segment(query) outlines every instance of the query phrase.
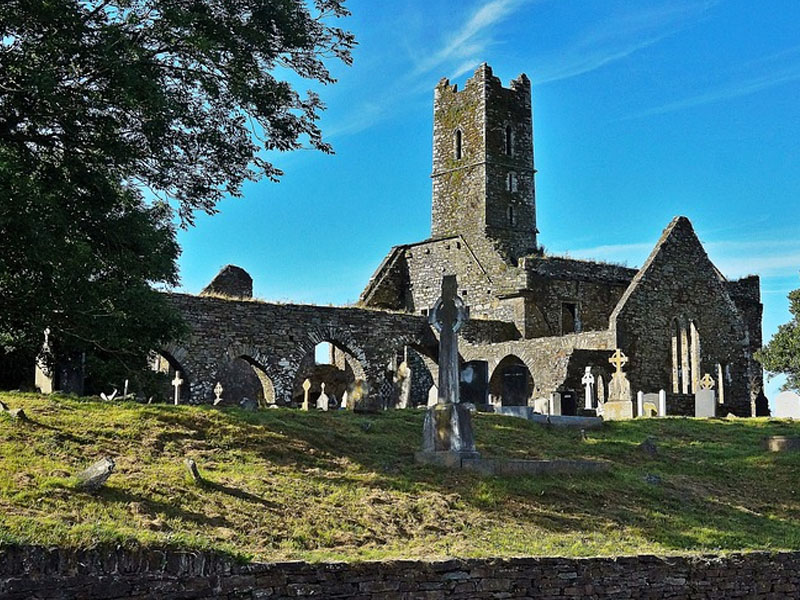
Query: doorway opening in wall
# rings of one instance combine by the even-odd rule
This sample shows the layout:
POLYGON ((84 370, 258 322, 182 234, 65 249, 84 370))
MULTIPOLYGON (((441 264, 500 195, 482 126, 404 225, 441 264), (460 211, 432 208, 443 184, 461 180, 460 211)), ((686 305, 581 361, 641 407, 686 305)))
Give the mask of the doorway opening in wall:
POLYGON ((489 392, 492 404, 502 406, 526 406, 534 388, 534 383, 529 369, 521 359, 514 355, 509 355, 502 359, 492 374, 489 383, 489 392))
POLYGON ((179 403, 185 404, 190 402, 190 384, 188 375, 185 370, 172 354, 163 350, 151 353, 150 359, 151 368, 154 373, 154 380, 145 393, 156 401, 170 403, 174 402, 176 375, 180 382, 178 387, 179 403))
POLYGON ((577 303, 562 302, 561 309, 561 326, 562 334, 575 333, 579 331, 578 310, 577 303))
POLYGON ((346 399, 353 396, 355 387, 364 385, 366 380, 364 367, 350 350, 335 340, 324 340, 315 345, 302 360, 293 385, 292 397, 294 404, 301 405, 306 397, 303 384, 307 379, 310 383, 308 397, 310 406, 314 408, 323 392, 328 398, 328 409, 339 408, 346 399))
POLYGON ((222 391, 220 404, 248 409, 265 408, 276 403, 274 386, 272 380, 267 374, 263 366, 250 356, 242 355, 222 363, 217 372, 216 382, 221 385, 222 391))

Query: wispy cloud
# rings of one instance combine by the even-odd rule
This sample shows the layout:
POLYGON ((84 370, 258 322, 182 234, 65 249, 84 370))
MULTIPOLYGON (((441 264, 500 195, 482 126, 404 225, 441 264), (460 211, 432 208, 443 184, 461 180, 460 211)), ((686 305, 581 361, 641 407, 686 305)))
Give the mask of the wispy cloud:
POLYGON ((508 18, 522 6, 532 0, 491 0, 479 6, 455 33, 445 39, 438 48, 430 49, 423 49, 412 74, 417 75, 429 72, 437 68, 453 63, 458 65, 450 75, 455 78, 471 68, 480 61, 479 57, 492 42, 491 32, 492 28, 508 18))
MULTIPOLYGON (((721 240, 705 242, 704 246, 714 264, 728 277, 737 278, 755 273, 765 277, 784 277, 797 275, 800 271, 800 240, 790 239, 764 239, 747 241, 735 240, 721 240)), ((627 244, 606 245, 570 250, 568 254, 577 258, 596 259, 626 264, 640 266, 655 246, 656 239, 651 242, 639 242, 627 244)))
POLYGON ((672 3, 622 15, 613 15, 569 42, 550 57, 544 57, 533 82, 540 84, 570 78, 590 72, 631 55, 699 22, 719 0, 704 0, 700 1, 672 3))
POLYGON ((733 73, 728 73, 729 81, 717 85, 698 94, 665 104, 638 112, 625 118, 630 119, 666 113, 709 104, 752 94, 770 88, 790 82, 800 80, 800 46, 770 56, 744 64, 733 73))

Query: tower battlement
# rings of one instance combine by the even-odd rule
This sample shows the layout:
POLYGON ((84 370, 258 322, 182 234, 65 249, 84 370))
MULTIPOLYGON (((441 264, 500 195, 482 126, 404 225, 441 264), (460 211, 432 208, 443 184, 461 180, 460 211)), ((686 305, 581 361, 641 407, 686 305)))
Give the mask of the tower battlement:
POLYGON ((536 249, 536 222, 530 80, 523 73, 506 87, 484 62, 460 90, 445 77, 435 88, 434 103, 432 237, 461 235, 475 248, 493 247, 505 261, 512 263, 536 249))

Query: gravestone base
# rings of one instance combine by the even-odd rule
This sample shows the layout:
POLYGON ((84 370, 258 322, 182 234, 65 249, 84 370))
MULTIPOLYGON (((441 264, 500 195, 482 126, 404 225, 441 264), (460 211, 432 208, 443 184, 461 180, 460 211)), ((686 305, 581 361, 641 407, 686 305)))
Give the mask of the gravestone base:
POLYGON ((603 406, 603 420, 622 420, 633 419, 633 401, 621 400, 623 401, 608 401, 603 406))
POLYGON ((466 459, 479 459, 479 452, 473 452, 435 451, 423 451, 415 451, 415 462, 419 464, 432 465, 441 467, 458 469, 463 467, 462 461, 466 459))
POLYGON ((450 452, 458 454, 476 454, 473 432, 471 422, 471 411, 467 405, 447 403, 445 404, 438 404, 428 409, 424 420, 422 452, 427 453, 450 452))

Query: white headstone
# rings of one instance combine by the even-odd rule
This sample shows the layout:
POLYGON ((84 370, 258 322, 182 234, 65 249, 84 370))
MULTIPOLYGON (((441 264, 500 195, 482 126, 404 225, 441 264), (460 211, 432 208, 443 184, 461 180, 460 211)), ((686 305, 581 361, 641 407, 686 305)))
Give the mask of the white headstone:
POLYGON ((549 414, 550 406, 550 400, 546 398, 541 398, 534 400, 534 412, 541 414, 549 414))
POLYGON ((430 389, 428 395, 427 407, 437 406, 438 402, 438 386, 435 384, 433 384, 430 389))
POLYGON ((220 382, 217 382, 213 390, 215 395, 214 406, 216 406, 220 404, 222 400, 223 387, 220 382))
POLYGON ((180 371, 176 371, 175 376, 172 382, 171 382, 174 388, 174 404, 177 405, 179 404, 180 395, 181 391, 181 386, 183 381, 180 377, 180 371))
POLYGON ((324 381, 321 385, 321 391, 320 395, 317 399, 316 408, 325 411, 329 411, 329 403, 330 399, 325 393, 325 384, 324 381))
POLYGON ((658 406, 659 416, 663 417, 667 416, 666 399, 667 398, 666 391, 662 389, 658 394, 658 406))
POLYGON ((548 414, 553 415, 562 415, 561 394, 558 392, 553 392, 551 395, 549 411, 548 414))
POLYGON ((346 410, 348 406, 348 398, 349 396, 347 391, 345 390, 343 394, 342 399, 340 406, 340 410, 346 410))
POLYGON ((644 393, 641 391, 637 391, 637 417, 644 417, 644 393))
POLYGON ((775 410, 773 416, 777 418, 785 418, 800 419, 800 395, 791 391, 784 391, 777 396, 775 400, 775 410))
POLYGON ((594 376, 591 373, 591 366, 585 366, 585 373, 581 381, 584 385, 585 399, 585 410, 591 410, 592 408, 594 392, 593 391, 595 380, 594 376))
POLYGON ((699 389, 695 395, 695 417, 703 418, 714 417, 716 416, 716 395, 713 389, 699 389))

